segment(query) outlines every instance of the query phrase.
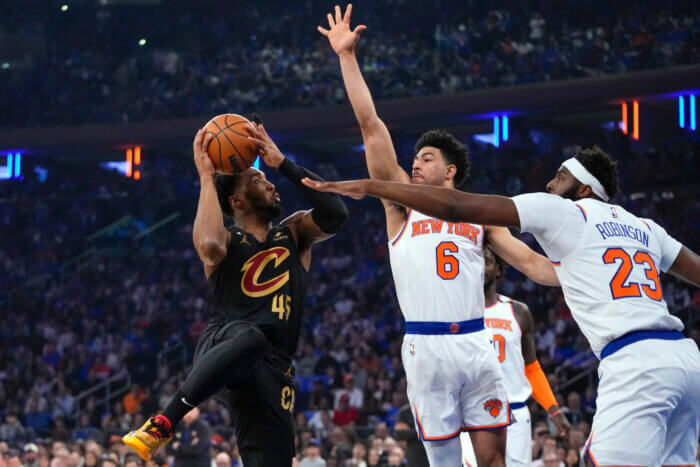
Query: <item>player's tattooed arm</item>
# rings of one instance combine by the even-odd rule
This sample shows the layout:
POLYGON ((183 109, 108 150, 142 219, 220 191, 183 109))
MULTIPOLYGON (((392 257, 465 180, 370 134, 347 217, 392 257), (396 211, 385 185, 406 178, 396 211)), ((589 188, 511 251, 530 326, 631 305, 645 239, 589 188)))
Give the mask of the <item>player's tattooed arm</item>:
POLYGON ((193 143, 194 161, 200 177, 200 194, 197 211, 193 227, 193 242, 200 259, 204 265, 208 275, 221 263, 227 254, 228 244, 230 240, 230 232, 225 228, 221 208, 218 202, 214 181, 214 167, 207 153, 206 149, 211 138, 211 134, 204 135, 204 130, 200 129, 197 133, 193 143))
POLYGON ((687 282, 697 287, 700 287, 700 256, 685 246, 682 246, 678 255, 669 270, 670 273, 678 278, 687 282))

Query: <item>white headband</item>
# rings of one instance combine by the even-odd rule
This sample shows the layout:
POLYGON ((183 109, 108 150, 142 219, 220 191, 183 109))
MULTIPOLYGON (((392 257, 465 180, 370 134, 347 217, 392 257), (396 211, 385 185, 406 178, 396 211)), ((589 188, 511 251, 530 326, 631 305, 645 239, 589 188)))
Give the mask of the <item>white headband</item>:
POLYGON ((576 179, 580 182, 591 187, 594 194, 606 202, 610 199, 604 188, 598 179, 594 176, 575 158, 570 158, 562 163, 562 167, 566 167, 576 179))

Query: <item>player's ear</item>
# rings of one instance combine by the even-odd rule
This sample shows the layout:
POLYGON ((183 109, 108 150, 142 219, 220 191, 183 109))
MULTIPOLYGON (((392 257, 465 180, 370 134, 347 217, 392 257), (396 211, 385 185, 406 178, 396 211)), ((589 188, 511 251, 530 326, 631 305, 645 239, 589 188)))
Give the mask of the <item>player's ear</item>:
POLYGON ((242 200, 238 193, 233 193, 228 199, 229 205, 234 209, 240 209, 242 200))
POLYGON ((456 171, 457 171, 456 165, 452 164, 448 164, 446 170, 446 178, 449 179, 454 179, 456 175, 456 171))
POLYGON ((577 199, 581 199, 586 198, 592 195, 592 188, 588 185, 587 185, 580 183, 578 187, 577 199))

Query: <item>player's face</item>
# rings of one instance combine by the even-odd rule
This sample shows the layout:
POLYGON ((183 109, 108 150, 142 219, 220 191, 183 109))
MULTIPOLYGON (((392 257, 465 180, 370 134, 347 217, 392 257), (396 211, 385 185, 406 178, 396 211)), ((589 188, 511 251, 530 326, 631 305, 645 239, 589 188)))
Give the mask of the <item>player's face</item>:
POLYGON ((570 199, 575 201, 577 199, 577 193, 579 185, 580 185, 578 181, 565 167, 561 167, 557 172, 554 178, 547 184, 546 188, 549 193, 558 195, 565 198, 570 199))
POLYGON ((251 168, 244 172, 245 178, 245 196, 249 203, 252 209, 265 212, 269 214, 271 218, 277 217, 281 212, 280 197, 276 190, 275 185, 268 181, 264 173, 257 169, 251 168))
POLYGON ((424 184, 434 186, 443 186, 447 180, 447 175, 450 167, 454 167, 453 165, 447 164, 439 149, 431 146, 424 146, 414 158, 412 167, 411 182, 413 183, 424 184))

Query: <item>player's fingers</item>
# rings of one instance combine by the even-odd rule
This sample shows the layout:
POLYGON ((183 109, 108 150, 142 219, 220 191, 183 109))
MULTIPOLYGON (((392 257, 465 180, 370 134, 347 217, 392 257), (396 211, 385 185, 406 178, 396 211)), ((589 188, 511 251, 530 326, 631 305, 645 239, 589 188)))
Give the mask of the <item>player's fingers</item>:
POLYGON ((342 22, 342 14, 339 5, 335 5, 335 18, 336 24, 342 22))
POLYGON ((263 124, 260 124, 259 126, 259 130, 263 137, 264 136, 265 138, 269 138, 269 136, 267 133, 265 128, 263 124))
POLYGON ((333 16, 329 13, 328 12, 327 17, 330 28, 333 28, 335 25, 335 21, 334 23, 333 16))
POLYGON ((212 133, 208 133, 204 136, 201 147, 203 152, 206 152, 208 146, 214 135, 212 133))
POLYGON ((250 136, 248 136, 248 140, 249 139, 257 144, 262 147, 265 146, 265 141, 256 137, 250 136))
POLYGON ((357 35, 361 34, 363 31, 367 29, 367 26, 365 25, 359 25, 354 29, 353 33, 357 35))
POLYGON ((311 188, 316 190, 323 191, 322 187, 322 183, 305 177, 302 179, 302 183, 307 186, 311 188))
POLYGON ((197 132, 194 139, 193 144, 193 148, 195 149, 201 146, 202 135, 204 130, 203 128, 200 128, 197 132))
POLYGON ((317 30, 323 35, 327 37, 330 31, 320 26, 317 26, 317 30))
POLYGON ((347 23, 349 26, 352 10, 352 5, 350 2, 347 6, 344 18, 343 17, 343 21, 347 23))

